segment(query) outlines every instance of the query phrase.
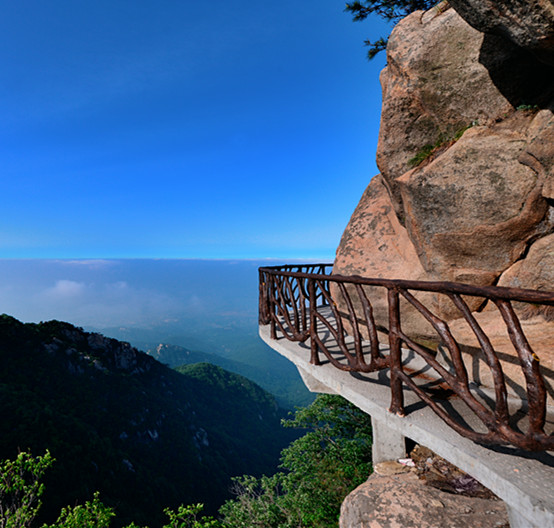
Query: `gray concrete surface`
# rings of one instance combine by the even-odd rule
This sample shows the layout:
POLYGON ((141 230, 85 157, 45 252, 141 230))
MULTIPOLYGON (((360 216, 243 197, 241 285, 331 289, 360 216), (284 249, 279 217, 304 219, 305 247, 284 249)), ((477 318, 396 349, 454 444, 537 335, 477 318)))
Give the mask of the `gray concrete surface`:
MULTIPOLYGON (((327 362, 319 366, 309 364, 311 342, 301 343, 291 342, 284 338, 271 340, 269 325, 258 328, 261 338, 271 347, 294 363, 305 377, 312 380, 307 386, 318 392, 338 393, 372 416, 372 422, 378 426, 377 441, 382 444, 377 449, 378 457, 385 456, 389 449, 396 454, 400 437, 404 436, 430 449, 475 478, 504 501, 508 507, 513 528, 554 528, 554 453, 530 453, 510 447, 491 448, 479 445, 460 435, 450 428, 427 406, 423 404, 412 391, 405 389, 406 417, 399 417, 388 412, 390 402, 389 369, 369 374, 351 373, 337 369, 327 362)), ((404 361, 414 368, 424 371, 426 367, 425 361, 406 351, 404 361)), ((480 426, 465 410, 465 406, 457 407, 455 400, 452 407, 473 426, 480 426)))
POLYGON ((371 420, 372 422, 373 443, 372 450, 372 460, 374 465, 386 461, 395 460, 406 457, 406 443, 404 435, 397 430, 389 427, 372 416, 371 420))

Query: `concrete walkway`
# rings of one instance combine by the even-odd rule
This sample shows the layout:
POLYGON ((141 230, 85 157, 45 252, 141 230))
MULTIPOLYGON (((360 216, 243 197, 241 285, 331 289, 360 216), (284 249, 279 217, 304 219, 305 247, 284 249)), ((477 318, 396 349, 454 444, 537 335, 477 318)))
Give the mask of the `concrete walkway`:
MULTIPOLYGON (((369 374, 352 373, 339 370, 327 362, 319 366, 310 365, 310 341, 303 343, 292 342, 282 337, 272 341, 270 334, 270 325, 259 327, 260 336, 267 344, 296 365, 308 389, 314 392, 339 394, 372 416, 374 439, 374 463, 405 456, 405 436, 427 447, 476 479, 492 491, 506 503, 512 528, 554 528, 554 452, 530 453, 510 447, 483 447, 461 436, 449 427, 410 390, 405 389, 406 416, 402 418, 387 412, 390 402, 389 369, 369 374)), ((429 369, 426 363, 412 352, 406 350, 404 360, 409 367, 422 372, 429 369)), ((455 399, 449 401, 455 411, 472 426, 479 428, 480 424, 455 399)), ((327 344, 333 348, 332 338, 327 334, 327 344)))

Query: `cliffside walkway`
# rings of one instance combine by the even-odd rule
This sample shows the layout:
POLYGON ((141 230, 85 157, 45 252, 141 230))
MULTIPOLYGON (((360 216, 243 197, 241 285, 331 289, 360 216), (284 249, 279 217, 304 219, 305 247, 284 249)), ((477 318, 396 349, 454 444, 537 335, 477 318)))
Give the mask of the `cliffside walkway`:
MULTIPOLYGON (((554 419, 550 411, 551 371, 542 365, 525 332, 517 312, 543 314, 554 305, 554 293, 500 288, 479 288, 451 283, 422 283, 328 275, 329 265, 260 268, 260 336, 274 349, 295 363, 309 389, 314 392, 338 393, 371 415, 374 432, 374 462, 405 457, 405 437, 429 448, 479 481, 502 499, 507 505, 512 527, 554 527, 554 455, 554 419), (513 348, 511 356, 497 352, 498 336, 489 337, 469 307, 480 299, 480 309, 497 315, 513 348), (481 352, 465 344, 470 334, 481 352), (488 378, 476 366, 477 358, 490 374, 488 378), (465 322, 469 330, 462 331, 459 322, 465 322), (519 369, 512 371, 514 356, 519 369), (450 305, 444 305, 442 297, 449 298, 450 305), (491 307, 482 306, 487 300, 491 307)), ((554 352, 552 340, 548 352, 554 352)))

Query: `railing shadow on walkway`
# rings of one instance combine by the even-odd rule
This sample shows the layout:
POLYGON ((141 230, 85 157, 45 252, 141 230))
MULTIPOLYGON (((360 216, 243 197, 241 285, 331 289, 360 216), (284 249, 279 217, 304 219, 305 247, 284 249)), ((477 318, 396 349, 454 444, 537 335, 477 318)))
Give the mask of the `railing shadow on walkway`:
POLYGON ((534 318, 554 327, 554 292, 495 287, 478 287, 459 283, 377 279, 331 274, 332 264, 309 264, 259 268, 260 287, 259 316, 261 325, 270 325, 272 339, 283 338, 296 342, 309 344, 310 363, 317 365, 326 362, 341 370, 360 374, 381 371, 388 372, 391 398, 390 411, 402 417, 414 404, 406 405, 404 390, 408 390, 459 434, 483 445, 510 445, 530 451, 554 450, 554 437, 547 419, 548 403, 552 396, 553 372, 539 360, 540 354, 554 355, 554 341, 543 340, 547 349, 535 350, 524 330, 527 319, 534 318), (409 357, 419 360, 415 371, 409 357), (499 329, 504 337, 499 339, 499 329))

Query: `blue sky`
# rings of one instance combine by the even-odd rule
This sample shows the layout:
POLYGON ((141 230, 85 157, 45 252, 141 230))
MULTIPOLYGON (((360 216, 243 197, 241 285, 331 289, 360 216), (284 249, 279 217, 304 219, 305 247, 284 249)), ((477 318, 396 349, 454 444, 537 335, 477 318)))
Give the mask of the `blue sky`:
POLYGON ((367 62, 363 40, 388 33, 379 19, 354 24, 340 0, 275 2, 152 0, 3 0, 0 24, 0 258, 332 258, 342 232, 370 178, 377 173, 375 157, 381 98, 378 76, 386 57, 367 62))

